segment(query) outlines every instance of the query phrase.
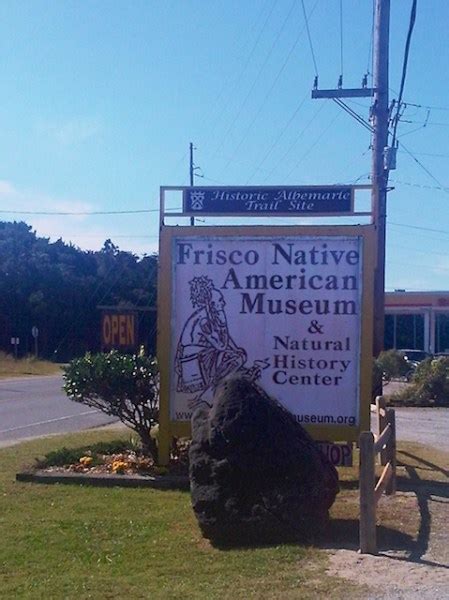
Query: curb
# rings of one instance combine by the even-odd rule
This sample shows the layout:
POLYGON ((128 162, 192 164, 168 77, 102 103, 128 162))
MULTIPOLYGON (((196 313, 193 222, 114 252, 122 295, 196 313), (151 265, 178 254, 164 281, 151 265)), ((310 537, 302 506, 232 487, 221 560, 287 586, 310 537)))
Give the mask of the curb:
POLYGON ((189 491, 190 488, 189 477, 180 475, 151 476, 133 475, 119 475, 99 474, 93 475, 81 473, 50 473, 43 471, 37 471, 33 472, 20 472, 16 474, 16 481, 20 482, 52 484, 72 484, 87 485, 99 487, 120 487, 139 488, 144 487, 162 490, 174 490, 189 491))

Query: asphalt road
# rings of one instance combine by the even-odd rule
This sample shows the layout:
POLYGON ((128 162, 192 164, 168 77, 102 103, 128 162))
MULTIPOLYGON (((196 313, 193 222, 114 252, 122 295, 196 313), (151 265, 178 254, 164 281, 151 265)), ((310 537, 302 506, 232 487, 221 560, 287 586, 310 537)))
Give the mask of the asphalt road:
MULTIPOLYGON (((69 400, 61 389, 63 381, 61 376, 35 377, 0 380, 0 447, 10 445, 22 440, 54 434, 79 431, 112 423, 116 420, 86 406, 69 400)), ((399 440, 414 441, 431 445, 449 452, 449 408, 396 408, 397 435, 399 440)), ((393 393, 391 387, 386 389, 386 393, 393 393)), ((376 426, 373 420, 373 430, 376 431, 376 426)))
POLYGON ((62 390, 63 381, 61 376, 16 378, 0 380, 0 447, 12 444, 21 440, 53 434, 79 431, 112 423, 117 420, 96 410, 69 400, 62 390))

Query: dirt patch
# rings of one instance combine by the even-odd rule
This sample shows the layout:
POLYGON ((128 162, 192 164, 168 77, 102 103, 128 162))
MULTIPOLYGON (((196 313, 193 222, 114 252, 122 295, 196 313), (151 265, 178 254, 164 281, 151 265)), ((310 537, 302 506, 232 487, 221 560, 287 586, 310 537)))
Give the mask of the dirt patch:
POLYGON ((369 592, 362 595, 365 600, 401 599, 416 598, 433 600, 449 598, 449 566, 427 561, 418 563, 410 561, 407 557, 398 552, 391 552, 381 553, 377 556, 363 555, 351 550, 339 550, 330 556, 330 566, 327 573, 346 579, 351 582, 367 586, 369 592))
MULTIPOLYGON (((339 514, 334 515, 341 520, 340 529, 345 532, 346 544, 341 544, 339 549, 331 551, 328 574, 337 575, 353 583, 366 586, 369 591, 360 596, 366 599, 375 600, 417 599, 424 600, 449 599, 449 472, 446 467, 449 462, 448 454, 416 444, 402 445, 398 453, 398 492, 394 497, 382 497, 377 510, 377 537, 379 552, 378 556, 362 555, 357 552, 357 543, 348 544, 348 531, 352 530, 351 541, 358 537, 358 519, 347 520, 348 512, 340 503, 339 514)), ((344 491, 348 503, 353 505, 357 490, 344 491)))

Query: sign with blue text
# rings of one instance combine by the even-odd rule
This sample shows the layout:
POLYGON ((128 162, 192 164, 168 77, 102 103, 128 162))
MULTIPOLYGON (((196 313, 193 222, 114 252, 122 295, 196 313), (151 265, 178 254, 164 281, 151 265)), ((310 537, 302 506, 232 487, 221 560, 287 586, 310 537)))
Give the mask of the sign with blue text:
POLYGON ((307 426, 342 427, 356 431, 360 425, 361 335, 363 312, 363 289, 364 241, 362 236, 328 235, 279 236, 275 235, 242 236, 236 235, 178 235, 174 232, 171 242, 171 305, 172 309, 170 339, 170 416, 172 421, 189 421, 195 407, 202 403, 212 404, 217 385, 231 374, 243 375, 257 382, 289 411, 299 423, 307 426))
POLYGON ((350 186, 286 186, 280 187, 198 187, 186 188, 183 193, 183 210, 184 214, 261 216, 266 215, 288 215, 295 216, 338 215, 351 214, 354 210, 354 189, 350 186))

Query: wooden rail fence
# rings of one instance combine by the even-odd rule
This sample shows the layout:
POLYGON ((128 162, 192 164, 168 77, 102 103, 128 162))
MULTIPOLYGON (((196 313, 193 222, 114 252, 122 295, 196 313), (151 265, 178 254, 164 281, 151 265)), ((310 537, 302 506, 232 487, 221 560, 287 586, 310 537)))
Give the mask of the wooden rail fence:
POLYGON ((394 409, 386 409, 384 397, 377 397, 375 406, 371 406, 371 411, 377 413, 378 423, 377 436, 370 431, 361 433, 359 442, 360 456, 360 553, 377 554, 376 523, 376 510, 377 504, 384 491, 386 495, 394 495, 396 491, 396 437, 395 414, 394 409), (376 484, 375 459, 379 453, 380 463, 384 468, 376 484))

